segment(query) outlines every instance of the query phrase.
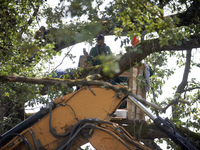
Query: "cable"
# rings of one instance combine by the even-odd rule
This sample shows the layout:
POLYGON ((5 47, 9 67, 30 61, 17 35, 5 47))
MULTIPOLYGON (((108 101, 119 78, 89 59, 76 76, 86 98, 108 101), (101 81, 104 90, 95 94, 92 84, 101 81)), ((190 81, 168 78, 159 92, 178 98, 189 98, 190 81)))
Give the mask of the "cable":
MULTIPOLYGON (((50 111, 49 122, 50 132, 55 136, 65 137, 66 136, 70 133, 68 132, 67 132, 63 134, 59 134, 54 131, 52 127, 51 121, 52 117, 52 106, 50 106, 49 113, 50 111)), ((60 105, 60 106, 64 106, 67 105, 70 109, 71 107, 72 112, 74 113, 75 117, 75 118, 78 122, 79 120, 74 110, 70 105, 66 104, 65 105, 61 104, 60 105)))
MULTIPOLYGON (((67 141, 67 143, 64 144, 62 147, 60 147, 58 150, 61 150, 67 147, 67 149, 69 149, 67 146, 68 146, 68 144, 70 144, 71 142, 73 142, 74 138, 77 136, 78 133, 79 133, 83 128, 86 128, 86 126, 90 126, 87 124, 78 129, 77 132, 76 132, 72 135, 72 137, 67 141)), ((91 124, 90 125, 91 125, 91 124)))
POLYGON ((115 138, 125 146, 129 149, 131 150, 131 148, 129 148, 129 147, 126 143, 121 140, 119 140, 121 139, 117 137, 113 134, 112 134, 109 132, 99 127, 96 127, 96 128, 105 132, 109 134, 115 138))
POLYGON ((26 138, 21 135, 16 133, 11 133, 13 134, 10 134, 6 136, 0 141, 0 146, 2 142, 3 141, 9 137, 12 136, 17 136, 21 137, 21 138, 23 141, 27 150, 30 150, 28 149, 32 150, 33 150, 33 149, 30 143, 26 138))
POLYGON ((35 148, 37 149, 35 150, 39 150, 39 148, 38 148, 36 140, 33 132, 31 128, 29 131, 33 139, 35 148))
POLYGON ((69 135, 69 132, 67 132, 63 134, 59 134, 54 131, 52 127, 51 121, 52 117, 52 106, 50 106, 49 113, 50 113, 49 118, 49 122, 50 132, 51 132, 53 136, 65 137, 65 136, 69 135))
POLYGON ((84 123, 88 122, 97 123, 101 123, 113 125, 112 124, 112 123, 99 120, 101 121, 99 121, 95 118, 91 119, 84 119, 78 122, 71 131, 70 134, 69 139, 63 146, 58 149, 59 150, 66 149, 70 149, 73 141, 80 131, 84 129, 85 128, 93 129, 91 128, 93 128, 101 130, 109 134, 115 138, 125 146, 129 149, 130 149, 128 145, 121 140, 113 134, 112 134, 109 132, 105 130, 104 129, 97 126, 93 124, 90 124, 92 123, 81 125, 84 123))

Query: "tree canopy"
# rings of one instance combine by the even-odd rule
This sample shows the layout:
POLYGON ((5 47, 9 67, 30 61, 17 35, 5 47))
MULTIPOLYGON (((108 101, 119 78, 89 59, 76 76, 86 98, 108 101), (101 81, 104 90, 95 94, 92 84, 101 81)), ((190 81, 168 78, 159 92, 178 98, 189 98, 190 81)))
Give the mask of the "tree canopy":
MULTIPOLYGON (((200 85, 198 79, 189 76, 193 68, 199 69, 200 65, 195 56, 199 57, 200 39, 200 0, 194 0, 112 0, 107 3, 103 0, 59 0, 52 5, 47 0, 10 0, 10 1, 0 1, 1 12, 0 37, 0 62, 1 66, 0 73, 0 92, 1 110, 0 122, 1 129, 0 133, 4 132, 23 119, 21 112, 25 104, 32 105, 38 103, 46 103, 50 97, 52 99, 70 91, 72 86, 83 83, 81 78, 85 78, 87 74, 90 70, 78 68, 74 69, 75 73, 71 76, 65 76, 65 79, 55 80, 48 77, 54 77, 48 73, 44 72, 46 66, 43 64, 53 63, 50 58, 61 53, 63 49, 68 52, 70 51, 69 47, 81 42, 87 42, 92 44, 94 38, 99 34, 112 35, 121 40, 121 46, 125 46, 126 52, 118 56, 112 56, 106 64, 98 67, 102 68, 100 74, 103 80, 116 77, 144 60, 153 68, 154 74, 151 78, 151 88, 148 94, 148 100, 164 109, 151 108, 155 114, 166 113, 164 112, 172 107, 172 114, 168 117, 177 125, 183 127, 190 133, 198 133, 191 137, 193 144, 200 149, 200 143, 199 128, 200 118, 198 105, 200 101, 199 91, 200 85), (180 84, 172 88, 174 89, 173 96, 158 100, 159 96, 163 94, 163 87, 167 81, 174 73, 174 68, 168 68, 167 63, 172 56, 176 61, 175 67, 184 67, 184 73, 179 77, 183 79, 180 84), (140 39, 140 43, 134 47, 130 46, 130 41, 135 36, 140 39), (45 98, 40 95, 44 89, 49 98, 45 98), (72 83, 69 79, 79 79, 72 83), (117 67, 112 69, 113 63, 117 67), (42 27, 45 23, 45 28, 40 28, 42 27), (37 29, 41 29, 39 33, 37 29), (106 67, 110 69, 102 69, 106 67)), ((74 57, 67 53, 66 58, 71 59, 74 57)), ((169 147, 174 147, 169 141, 169 147)), ((162 136, 158 138, 167 138, 162 136)), ((66 66, 66 69, 71 67, 66 66)))

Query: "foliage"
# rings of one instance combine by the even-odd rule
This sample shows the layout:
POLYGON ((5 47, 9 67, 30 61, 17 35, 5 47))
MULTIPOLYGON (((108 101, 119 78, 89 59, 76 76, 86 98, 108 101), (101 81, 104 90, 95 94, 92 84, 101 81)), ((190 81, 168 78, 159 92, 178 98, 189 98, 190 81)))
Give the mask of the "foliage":
POLYGON ((1 111, 3 118, 0 123, 1 128, 0 133, 3 133, 12 127, 24 120, 25 116, 24 107, 26 101, 30 99, 29 104, 30 106, 34 104, 43 101, 38 97, 39 89, 39 87, 37 91, 35 91, 35 85, 29 85, 25 83, 3 83, 5 84, 1 84, 1 108, 3 108, 3 112, 1 109, 1 111))
POLYGON ((101 60, 103 68, 103 72, 106 74, 110 76, 110 78, 112 78, 115 76, 113 75, 119 72, 119 64, 116 62, 112 60, 114 60, 118 57, 116 56, 110 55, 108 56, 103 55, 99 56, 99 59, 101 60))
MULTIPOLYGON (((133 51, 137 53, 144 53, 139 44, 136 48, 130 47, 130 40, 135 36, 140 37, 141 43, 145 40, 159 38, 160 47, 164 47, 170 43, 174 45, 182 45, 184 40, 188 40, 191 35, 199 35, 200 29, 200 25, 192 23, 188 25, 180 26, 181 18, 178 16, 166 17, 166 10, 171 13, 177 14, 187 10, 193 1, 189 0, 180 0, 176 1, 170 0, 122 0, 112 1, 102 10, 103 0, 60 0, 54 7, 50 6, 48 2, 43 0, 31 0, 27 1, 19 0, 11 0, 9 1, 0 1, 0 14, 1 18, 0 31, 0 63, 1 67, 0 71, 0 75, 6 75, 32 77, 39 77, 48 76, 51 72, 45 72, 46 63, 53 63, 51 58, 58 54, 55 46, 63 44, 66 47, 80 42, 87 41, 92 44, 93 39, 97 34, 102 32, 108 35, 116 35, 117 39, 123 36, 128 37, 121 41, 121 46, 125 46, 127 52, 133 51), (47 37, 48 42, 42 38, 38 39, 34 39, 35 34, 44 20, 46 24, 46 28, 54 28, 56 31, 47 37)), ((198 104, 200 100, 199 87, 199 81, 194 78, 188 81, 183 93, 174 93, 174 97, 168 97, 161 101, 156 101, 163 92, 163 86, 175 71, 174 68, 170 68, 166 65, 170 57, 176 57, 176 67, 184 67, 186 63, 186 53, 173 51, 168 52, 164 49, 162 52, 154 53, 145 58, 145 62, 153 68, 154 74, 151 78, 151 89, 148 94, 151 101, 164 107, 174 99, 179 94, 181 99, 189 103, 180 103, 176 105, 179 118, 171 118, 176 124, 184 126, 198 132, 200 127, 198 125, 200 121, 198 104)), ((10 109, 10 113, 5 113, 3 117, 1 115, 1 129, 4 128, 3 132, 22 120, 24 117, 18 117, 19 111, 24 108, 25 103, 31 106, 38 103, 47 103, 49 100, 72 91, 71 87, 66 88, 60 87, 50 87, 47 91, 48 97, 41 96, 41 89, 45 88, 40 85, 32 85, 25 83, 3 83, 0 85, 1 95, 1 105, 10 109), (13 121, 14 117, 18 120, 13 121)), ((113 57, 102 57, 103 65, 103 71, 112 77, 114 73, 118 73, 118 64, 114 62, 108 63, 107 62, 117 58, 113 57)), ((191 71, 193 67, 200 68, 199 64, 195 59, 190 62, 191 71)), ((200 18, 196 17, 196 22, 199 22, 200 18)), ((198 49, 193 55, 199 54, 198 49)), ((71 78, 67 74, 64 78, 71 78)), ((67 55, 68 59, 74 56, 67 55)), ((74 78, 80 77, 77 73, 74 78)), ((173 89, 177 89, 178 86, 173 89)))

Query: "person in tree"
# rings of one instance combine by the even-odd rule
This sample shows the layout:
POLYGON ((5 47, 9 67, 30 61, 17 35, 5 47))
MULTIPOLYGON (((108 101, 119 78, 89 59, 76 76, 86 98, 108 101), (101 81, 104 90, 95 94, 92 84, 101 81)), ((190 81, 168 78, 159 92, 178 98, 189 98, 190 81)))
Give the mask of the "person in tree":
POLYGON ((100 65, 101 63, 101 62, 98 58, 99 55, 103 55, 107 56, 111 54, 112 54, 112 53, 109 46, 107 46, 104 42, 104 36, 101 34, 97 36, 96 40, 97 42, 96 46, 91 49, 89 54, 84 50, 83 52, 85 56, 86 56, 88 61, 91 61, 93 66, 100 65))
MULTIPOLYGON (((150 78, 154 73, 154 72, 151 67, 152 66, 150 66, 145 63, 144 62, 145 67, 145 71, 146 85, 146 91, 149 91, 150 89, 150 78)), ((134 36, 131 41, 131 44, 133 48, 140 43, 139 38, 138 40, 136 36, 134 36)))
POLYGON ((133 47, 137 46, 136 45, 140 43, 139 39, 135 38, 137 37, 135 35, 131 41, 132 48, 133 47))
POLYGON ((50 43, 54 42, 55 43, 54 47, 55 46, 53 49, 58 52, 60 50, 66 47, 67 45, 65 40, 62 40, 64 39, 59 37, 61 37, 60 33, 63 33, 62 29, 60 29, 52 27, 47 29, 43 26, 42 25, 38 31, 36 31, 34 38, 41 41, 43 40, 45 41, 43 47, 46 43, 50 43))

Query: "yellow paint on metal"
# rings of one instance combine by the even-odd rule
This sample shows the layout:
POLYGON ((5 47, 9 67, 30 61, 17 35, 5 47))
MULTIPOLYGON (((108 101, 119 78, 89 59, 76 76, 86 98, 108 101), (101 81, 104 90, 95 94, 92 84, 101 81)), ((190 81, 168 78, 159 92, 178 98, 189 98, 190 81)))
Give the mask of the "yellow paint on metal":
MULTIPOLYGON (((96 87, 92 87, 84 87, 79 90, 62 97, 56 98, 54 102, 57 107, 52 111, 52 117, 51 121, 53 130, 59 134, 63 134, 70 131, 73 126, 80 120, 87 118, 98 118, 104 120, 110 120, 112 115, 121 103, 124 96, 123 93, 120 100, 117 95, 113 90, 104 88, 96 87)), ((48 114, 30 128, 26 130, 21 133, 30 143, 35 150, 36 148, 34 145, 33 136, 30 131, 31 130, 34 135, 35 140, 40 150, 41 149, 45 149, 52 150, 57 149, 65 143, 66 143, 68 137, 56 137, 51 134, 49 124, 49 119, 50 115, 48 114)), ((88 141, 80 137, 75 140, 75 148, 77 148, 88 141)), ((21 139, 18 137, 8 143, 2 150, 9 149, 9 145, 11 145, 17 139, 21 139)), ((26 149, 23 141, 15 148, 21 150, 26 149)))

